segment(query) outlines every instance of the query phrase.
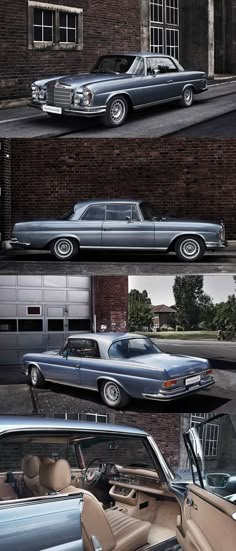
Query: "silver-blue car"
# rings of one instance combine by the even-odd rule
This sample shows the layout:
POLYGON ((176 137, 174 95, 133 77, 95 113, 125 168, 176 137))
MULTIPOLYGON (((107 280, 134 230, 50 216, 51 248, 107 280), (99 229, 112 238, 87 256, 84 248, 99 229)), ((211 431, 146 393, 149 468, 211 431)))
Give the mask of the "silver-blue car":
MULTIPOLYGON (((185 431, 184 438, 187 450, 182 449, 182 459, 192 467, 192 477, 183 479, 169 466, 153 437, 145 431, 138 428, 107 424, 37 418, 0 417, 0 551, 138 551, 142 550, 149 551, 235 551, 236 530, 235 513, 236 494, 235 477, 230 476, 235 472, 234 440, 236 435, 233 423, 229 417, 221 415, 200 423, 198 434, 195 428, 185 431), (224 449, 224 437, 227 430, 228 446, 227 453, 217 455, 204 466, 204 453, 200 437, 206 432, 208 447, 213 443, 215 432, 212 427, 219 427, 219 450, 224 449), (231 479, 230 487, 234 494, 228 495, 228 484, 231 479)), ((173 445, 170 437, 167 446, 172 454, 173 445)), ((161 444, 163 440, 163 430, 160 437, 161 444)), ((165 439, 169 438, 167 427, 165 439)), ((156 421, 158 427, 158 415, 156 421)))
POLYGON ((100 57, 92 70, 88 73, 80 73, 76 75, 45 78, 35 81, 32 85, 32 106, 41 107, 44 112, 56 118, 67 115, 86 117, 102 116, 105 125, 109 127, 121 125, 126 119, 129 111, 135 111, 143 108, 157 105, 176 100, 184 107, 191 107, 193 103, 195 94, 200 94, 208 89, 206 73, 199 71, 186 71, 175 58, 166 55, 138 52, 140 53, 122 53, 105 55, 100 57))
POLYGON ((98 391, 103 401, 107 406, 115 408, 123 408, 128 404, 131 398, 169 401, 212 386, 214 382, 212 371, 206 359, 185 356, 180 356, 163 353, 158 347, 154 341, 147 337, 138 334, 106 333, 89 333, 69 337, 60 351, 47 351, 43 353, 31 353, 23 356, 23 374, 29 376, 31 384, 36 387, 43 385, 46 381, 98 391))
POLYGON ((100 250, 148 252, 174 252, 180 261, 196 262, 202 259, 206 251, 222 249, 226 246, 224 224, 214 222, 176 218, 158 215, 155 208, 148 201, 127 199, 123 200, 117 199, 113 200, 93 200, 77 203, 72 209, 59 219, 31 221, 16 223, 13 230, 13 237, 10 243, 14 249, 50 250, 53 256, 60 260, 68 260, 78 255, 81 250, 100 250))

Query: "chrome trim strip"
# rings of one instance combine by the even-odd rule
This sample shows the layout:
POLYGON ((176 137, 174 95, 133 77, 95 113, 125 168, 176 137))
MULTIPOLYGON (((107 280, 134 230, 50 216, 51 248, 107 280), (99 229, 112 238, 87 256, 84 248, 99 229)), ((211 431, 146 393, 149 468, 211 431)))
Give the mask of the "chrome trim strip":
POLYGON ((133 106, 133 109, 136 110, 144 108, 149 106, 153 106, 166 103, 170 103, 170 102, 179 100, 182 98, 181 94, 180 96, 172 97, 164 100, 154 101, 156 102, 151 102, 143 104, 140 104, 136 106, 133 106))
POLYGON ((165 251, 169 248, 159 247, 136 247, 132 246, 128 247, 123 246, 121 247, 109 246, 111 247, 103 246, 92 246, 80 245, 80 248, 83 249, 97 249, 104 250, 102 249, 113 250, 113 249, 120 250, 144 250, 148 252, 149 250, 158 251, 165 251))
POLYGON ((56 384, 60 384, 66 386, 72 386, 76 388, 85 389, 95 391, 99 392, 97 391, 99 390, 95 387, 86 386, 82 386, 78 384, 75 384, 68 382, 61 381, 54 379, 44 377, 46 381, 51 382, 56 384))

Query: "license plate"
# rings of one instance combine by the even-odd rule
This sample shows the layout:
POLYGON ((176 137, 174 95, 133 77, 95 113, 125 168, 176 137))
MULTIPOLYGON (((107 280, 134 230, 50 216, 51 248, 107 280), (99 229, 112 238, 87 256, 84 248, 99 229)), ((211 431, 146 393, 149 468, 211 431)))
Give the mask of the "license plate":
POLYGON ((43 104, 42 109, 45 112, 59 114, 61 115, 62 113, 62 108, 60 107, 44 105, 43 104))
POLYGON ((199 375, 197 376, 195 376, 187 378, 185 381, 186 386, 194 384, 199 383, 201 379, 201 376, 199 375))

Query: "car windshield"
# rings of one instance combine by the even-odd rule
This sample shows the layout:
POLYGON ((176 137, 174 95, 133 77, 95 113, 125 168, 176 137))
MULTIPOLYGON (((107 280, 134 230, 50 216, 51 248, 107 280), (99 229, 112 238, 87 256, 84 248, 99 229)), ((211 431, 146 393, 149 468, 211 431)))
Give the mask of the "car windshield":
POLYGON ((123 358, 127 359, 129 358, 151 354, 157 354, 161 353, 161 351, 154 342, 153 342, 148 338, 132 338, 128 339, 122 339, 114 342, 110 347, 108 353, 110 358, 123 358))
POLYGON ((106 73, 114 73, 121 74, 126 73, 139 75, 144 73, 144 59, 140 56, 112 55, 114 56, 106 56, 100 57, 91 72, 106 73))
POLYGON ((155 466, 147 446, 146 438, 131 436, 103 435, 89 435, 81 440, 79 445, 81 454, 83 458, 84 464, 87 467, 90 462, 98 458, 103 462, 107 464, 117 464, 123 467, 129 467, 156 470, 155 466))
POLYGON ((140 205, 140 207, 144 220, 155 220, 158 218, 155 210, 151 203, 146 202, 142 202, 140 205))
POLYGON ((73 218, 74 214, 74 208, 72 208, 69 210, 63 215, 58 218, 58 220, 69 220, 73 218))

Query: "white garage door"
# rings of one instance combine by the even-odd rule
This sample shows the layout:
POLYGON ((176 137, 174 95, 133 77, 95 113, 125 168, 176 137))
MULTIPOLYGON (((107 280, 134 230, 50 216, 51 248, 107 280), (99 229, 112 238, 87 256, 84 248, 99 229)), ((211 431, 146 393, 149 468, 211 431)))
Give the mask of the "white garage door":
POLYGON ((0 276, 0 366, 21 364, 23 354, 27 352, 60 348, 68 334, 90 331, 92 325, 91 304, 91 281, 89 277, 64 276, 0 276))

